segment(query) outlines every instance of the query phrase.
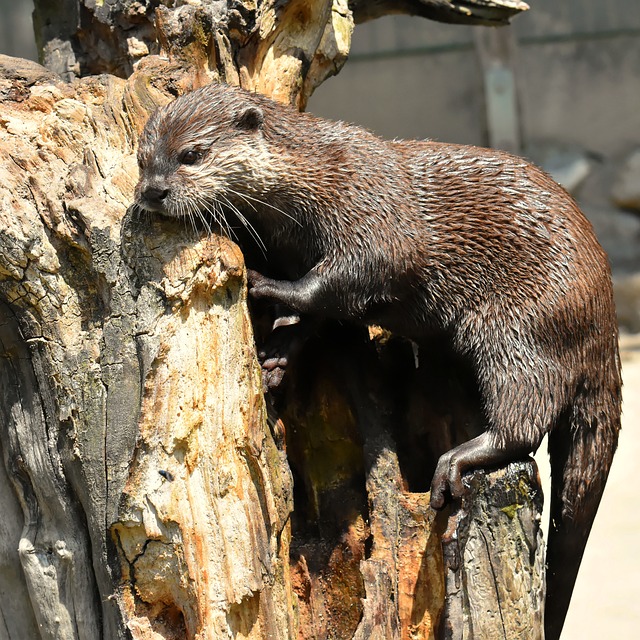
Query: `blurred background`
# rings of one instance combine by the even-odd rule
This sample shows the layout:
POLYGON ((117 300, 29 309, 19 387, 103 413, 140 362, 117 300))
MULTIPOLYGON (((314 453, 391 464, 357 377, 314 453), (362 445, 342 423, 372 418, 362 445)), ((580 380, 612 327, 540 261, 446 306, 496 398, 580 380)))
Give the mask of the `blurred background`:
MULTIPOLYGON (((640 458, 640 1, 628 0, 529 0, 531 10, 515 18, 512 27, 497 29, 442 24, 412 17, 389 17, 356 26, 349 61, 337 76, 326 81, 312 97, 307 109, 321 116, 355 122, 387 137, 431 138, 443 141, 498 147, 526 156, 545 168, 576 197, 590 219, 612 263, 620 327, 625 386, 623 426, 619 449, 584 560, 563 636, 565 640, 636 639, 640 625, 640 559, 636 551, 640 536, 640 511, 635 506, 636 469, 640 458)), ((32 0, 0 0, 0 53, 37 60, 31 20, 32 0)), ((537 455, 543 476, 548 473, 543 449, 537 455)))

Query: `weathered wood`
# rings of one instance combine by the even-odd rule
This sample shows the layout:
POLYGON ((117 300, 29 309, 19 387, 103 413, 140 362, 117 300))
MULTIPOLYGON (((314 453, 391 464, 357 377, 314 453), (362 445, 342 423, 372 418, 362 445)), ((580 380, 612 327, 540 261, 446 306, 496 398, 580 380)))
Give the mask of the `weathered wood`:
POLYGON ((127 83, 102 76, 67 85, 46 80, 14 80, 1 109, 0 146, 3 150, 0 247, 2 251, 0 296, 4 301, 1 327, 3 396, 1 418, 5 464, 21 506, 25 524, 19 539, 19 556, 34 617, 43 638, 126 638, 127 628, 142 639, 166 629, 193 637, 240 632, 253 614, 254 637, 289 637, 293 617, 288 582, 288 534, 283 531, 291 508, 289 470, 265 428, 260 375, 252 348, 251 328, 244 297, 242 256, 234 245, 215 236, 198 240, 188 228, 165 221, 137 222, 124 218, 135 180, 134 134, 147 115, 138 108, 149 97, 136 95, 137 78, 127 83))
POLYGON ((34 21, 43 64, 66 79, 93 74, 108 73, 123 77, 130 76, 136 64, 150 54, 159 54, 181 64, 203 83, 212 79, 241 85, 303 108, 312 92, 323 80, 339 71, 347 58, 353 26, 353 19, 346 0, 278 0, 222 2, 218 0, 202 0, 197 3, 182 3, 169 7, 153 2, 155 9, 142 3, 119 0, 100 4, 92 0, 61 0, 54 2, 35 0, 34 21))
POLYGON ((543 638, 544 588, 544 571, 543 536, 539 515, 542 509, 542 495, 534 462, 524 462, 490 474, 478 470, 467 477, 470 493, 463 499, 461 508, 451 516, 443 540, 443 550, 447 591, 441 637, 453 640, 481 638, 487 640, 517 638, 523 640, 539 640, 543 638))
MULTIPOLYGON (((106 522, 115 514, 135 442, 137 366, 135 352, 108 340, 104 329, 115 325, 109 313, 102 315, 108 294, 117 326, 123 316, 123 296, 108 285, 112 257, 118 253, 111 226, 125 203, 123 192, 132 187, 135 166, 122 161, 124 149, 132 164, 130 141, 122 127, 122 90, 108 80, 88 82, 74 90, 30 66, 19 71, 24 80, 5 81, 0 132, 2 154, 0 295, 5 305, 2 341, 10 341, 3 352, 7 389, 14 388, 13 394, 3 393, 2 425, 5 465, 23 509, 24 525, 19 544, 19 555, 29 589, 31 605, 43 637, 93 637, 102 617, 106 636, 119 638, 119 623, 114 620, 113 578, 106 563, 109 544, 106 522), (104 108, 91 117, 91 102, 101 103, 104 108), (99 591, 106 595, 101 604, 99 591)), ((4 57, 3 68, 13 64, 4 57)))
POLYGON ((283 533, 291 508, 291 482, 286 464, 266 430, 260 373, 250 348, 251 328, 246 306, 242 256, 234 245, 217 236, 193 237, 179 223, 126 223, 123 234, 128 265, 138 282, 136 337, 144 385, 136 450, 117 520, 112 529, 124 571, 122 595, 129 624, 135 623, 138 637, 152 637, 160 620, 172 620, 172 633, 180 629, 184 637, 234 637, 241 632, 250 637, 291 637, 294 617, 288 602, 288 535, 283 533))
MULTIPOLYGON (((436 514, 428 507, 428 486, 438 455, 482 430, 481 411, 473 377, 440 345, 414 345, 378 332, 327 323, 308 342, 266 415, 246 298, 243 256, 232 242, 203 229, 128 211, 136 178, 135 140, 154 107, 213 78, 236 82, 302 107, 315 86, 341 65, 348 49, 352 17, 343 1, 191 3, 147 14, 140 3, 60 3, 56 12, 37 2, 45 61, 66 74, 69 84, 40 66, 0 56, 0 442, 7 479, 0 497, 8 521, 0 525, 0 637, 15 640, 38 637, 62 639, 175 638, 435 638, 439 624, 463 634, 469 626, 452 616, 456 593, 471 618, 484 612, 466 574, 452 583, 446 512, 436 514), (73 79, 89 71, 109 71, 124 78, 104 75, 73 79)), ((533 530, 514 561, 531 579, 513 579, 505 562, 498 601, 503 610, 519 611, 523 624, 538 625, 539 609, 517 605, 540 588, 540 546, 534 547, 535 500, 510 516, 515 494, 492 489, 462 504, 458 543, 474 528, 484 498, 497 505, 501 529, 491 519, 478 530, 505 537, 505 547, 533 530)), ((518 486, 517 496, 536 482, 530 473, 518 486)), ((260 336, 262 311, 253 309, 254 328, 260 336)))
POLYGON ((438 453, 480 431, 478 399, 466 373, 437 345, 423 345, 416 370, 412 346, 401 340, 370 339, 366 333, 333 325, 325 326, 304 349, 284 393, 282 418, 287 428, 287 451, 295 481, 295 509, 292 515, 292 557, 301 619, 300 638, 442 638, 448 628, 452 638, 540 638, 543 595, 544 553, 539 517, 542 495, 533 463, 517 463, 492 473, 478 472, 469 477, 470 495, 456 508, 437 513, 429 507, 428 485, 438 453), (477 554, 478 540, 492 538, 492 553, 477 554), (349 588, 336 578, 336 557, 340 558, 349 588), (496 623, 495 611, 502 611, 504 622, 496 623), (354 625, 350 614, 360 612, 359 621, 354 625))

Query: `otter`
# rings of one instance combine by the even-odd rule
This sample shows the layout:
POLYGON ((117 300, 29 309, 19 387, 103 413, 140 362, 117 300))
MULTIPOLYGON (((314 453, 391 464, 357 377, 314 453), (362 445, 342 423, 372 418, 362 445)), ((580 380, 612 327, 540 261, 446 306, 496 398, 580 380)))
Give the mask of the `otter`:
POLYGON ((496 150, 430 141, 384 140, 358 126, 325 120, 235 87, 212 83, 157 110, 148 121, 139 141, 140 178, 135 197, 140 208, 174 217, 211 215, 226 232, 237 221, 279 261, 283 281, 249 271, 250 293, 255 299, 270 299, 299 313, 377 325, 416 341, 438 332, 447 337, 454 350, 471 361, 482 398, 486 431, 440 457, 431 485, 431 505, 437 510, 463 494, 462 473, 472 468, 503 464, 535 451, 548 433, 552 480, 545 627, 547 640, 559 638, 587 538, 601 498, 618 439, 621 408, 621 378, 617 328, 608 260, 590 225, 570 195, 541 170, 521 158, 496 150))

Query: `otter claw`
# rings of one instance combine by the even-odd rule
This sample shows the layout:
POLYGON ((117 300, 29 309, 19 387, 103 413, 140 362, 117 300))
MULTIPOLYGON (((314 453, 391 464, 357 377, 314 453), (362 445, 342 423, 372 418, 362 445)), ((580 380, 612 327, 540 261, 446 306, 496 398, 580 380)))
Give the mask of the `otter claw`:
POLYGON ((249 293, 252 297, 257 299, 273 297, 273 292, 270 285, 273 281, 259 273, 252 270, 247 270, 247 278, 249 289, 249 293))
POLYGON ((447 502, 447 497, 457 501, 463 496, 466 490, 462 480, 462 469, 460 463, 456 458, 452 450, 442 456, 439 460, 433 478, 431 485, 431 496, 430 501, 431 507, 437 510, 443 509, 447 502))
POLYGON ((277 367, 270 370, 263 369, 262 373, 263 385, 264 392, 274 391, 280 387, 286 372, 285 368, 277 367))
POLYGON ((249 286, 251 290, 255 289, 263 284, 268 279, 258 272, 253 270, 247 269, 247 281, 249 286))

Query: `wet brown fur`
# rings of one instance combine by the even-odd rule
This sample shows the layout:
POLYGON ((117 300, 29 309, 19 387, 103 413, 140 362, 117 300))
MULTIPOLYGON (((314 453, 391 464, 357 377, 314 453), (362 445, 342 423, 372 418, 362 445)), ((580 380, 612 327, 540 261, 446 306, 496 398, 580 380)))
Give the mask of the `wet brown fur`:
POLYGON ((247 219, 266 246, 267 259, 279 260, 291 282, 254 281, 256 295, 277 298, 304 312, 377 324, 418 341, 429 332, 442 331, 456 349, 474 363, 484 402, 487 430, 483 443, 445 455, 437 492, 442 495, 442 483, 456 486, 452 467, 507 459, 537 449, 544 434, 550 433, 552 484, 547 611, 547 640, 559 636, 582 553, 606 480, 620 429, 621 378, 611 280, 607 258, 573 199, 546 174, 522 159, 494 150, 424 141, 385 141, 358 127, 301 114, 259 95, 212 84, 159 110, 150 120, 140 142, 141 181, 138 187, 138 203, 168 215, 201 215, 195 211, 209 210, 224 224, 238 212, 247 219), (192 148, 201 154, 198 164, 186 168, 178 160, 179 153, 192 148), (154 186, 166 194, 161 203, 145 200, 145 191, 154 186))

